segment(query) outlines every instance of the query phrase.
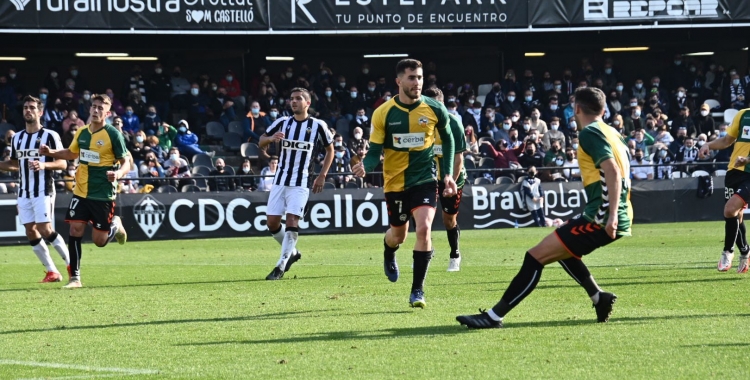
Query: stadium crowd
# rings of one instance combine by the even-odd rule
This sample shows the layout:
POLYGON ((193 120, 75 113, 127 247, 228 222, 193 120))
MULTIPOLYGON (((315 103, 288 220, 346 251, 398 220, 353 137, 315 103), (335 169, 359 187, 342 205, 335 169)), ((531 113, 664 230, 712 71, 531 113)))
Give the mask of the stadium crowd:
MULTIPOLYGON (((0 76, 0 100, 3 161, 8 159, 10 136, 24 126, 20 98, 29 93, 46 102, 42 125, 59 133, 66 148, 79 128, 87 123, 92 93, 105 93, 113 99, 112 115, 107 121, 122 131, 137 168, 130 176, 142 179, 122 182, 121 192, 153 191, 269 191, 280 153, 278 142, 260 150, 257 144, 259 137, 277 118, 292 115, 287 99, 291 88, 302 87, 312 90, 311 114, 327 122, 334 136, 335 158, 329 174, 330 187, 382 187, 382 176, 375 174, 359 180, 350 175, 351 166, 359 162, 367 152, 372 111, 396 94, 391 73, 372 73, 368 64, 363 64, 355 78, 338 75, 324 62, 314 69, 306 64, 272 73, 261 67, 245 81, 228 69, 217 78, 206 73, 187 73, 178 65, 170 71, 158 62, 146 72, 136 65, 118 88, 107 82, 108 87, 91 84, 75 65, 65 71, 50 67, 40 89, 27 88, 19 69, 13 66, 0 76)), ((674 56, 671 64, 650 76, 624 83, 626 69, 609 57, 596 65, 587 59, 558 73, 508 70, 503 77, 480 85, 439 77, 437 64, 431 61, 425 68, 424 87, 437 86, 443 90, 447 109, 462 120, 467 141, 466 166, 473 184, 493 183, 509 176, 512 182, 533 166, 539 168, 542 181, 580 181, 576 154, 578 129, 573 114, 573 93, 577 87, 592 86, 602 89, 608 97, 605 121, 620 132, 632 158, 632 178, 638 180, 667 179, 677 171, 684 173, 724 170, 731 153, 731 149, 711 152, 710 157, 698 158, 698 150, 703 144, 725 134, 727 125, 714 118, 716 112, 747 107, 746 93, 750 88, 750 69, 742 75, 737 68, 697 57, 674 56)), ((59 174, 59 190, 70 190, 76 163, 70 163, 67 171, 59 174)), ((12 191, 14 173, 0 173, 0 191, 12 191)))

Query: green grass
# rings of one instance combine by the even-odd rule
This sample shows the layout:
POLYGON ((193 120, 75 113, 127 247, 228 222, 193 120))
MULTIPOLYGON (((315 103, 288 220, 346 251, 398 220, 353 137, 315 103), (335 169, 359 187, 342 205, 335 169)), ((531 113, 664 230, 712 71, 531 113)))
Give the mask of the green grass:
POLYGON ((298 245, 305 255, 281 281, 271 282, 263 280, 278 258, 279 245, 271 238, 195 240, 116 244, 100 249, 84 245, 83 289, 62 291, 59 284, 37 284, 44 272, 28 246, 0 248, 0 378, 92 377, 106 375, 127 379, 344 378, 437 378, 582 379, 749 378, 747 355, 750 345, 746 332, 750 314, 748 275, 716 272, 723 234, 723 223, 635 225, 634 237, 625 238, 585 258, 600 285, 619 296, 610 324, 597 324, 587 294, 555 264, 548 266, 536 291, 505 318, 506 329, 470 331, 455 322, 454 317, 494 305, 517 270, 525 252, 551 229, 514 229, 462 232, 462 272, 447 273, 447 243, 444 232, 435 233, 436 254, 426 284, 427 309, 410 309, 407 303, 411 280, 410 262, 413 233, 398 254, 402 275, 398 283, 389 283, 382 272, 382 234, 337 236, 302 236, 298 245), (108 372, 103 368, 160 371, 155 375, 108 372), (49 368, 17 362, 54 363, 69 367, 49 368))

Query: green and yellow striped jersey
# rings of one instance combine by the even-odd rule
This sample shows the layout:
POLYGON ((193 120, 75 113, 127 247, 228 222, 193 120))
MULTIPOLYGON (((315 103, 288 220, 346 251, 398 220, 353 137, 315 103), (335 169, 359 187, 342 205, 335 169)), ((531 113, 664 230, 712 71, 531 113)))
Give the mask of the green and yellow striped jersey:
POLYGON ((405 105, 395 96, 375 110, 372 119, 372 130, 370 138, 370 148, 364 160, 364 167, 367 172, 371 172, 380 161, 381 151, 384 155, 383 167, 385 184, 384 192, 399 192, 415 186, 436 180, 436 164, 434 158, 433 146, 438 133, 442 139, 442 151, 445 155, 443 162, 442 173, 453 176, 453 165, 454 143, 449 126, 449 114, 443 104, 433 99, 424 96, 412 105, 405 105))
POLYGON ((122 134, 113 126, 106 124, 104 127, 92 134, 90 130, 90 125, 86 125, 78 130, 69 148, 71 152, 79 155, 79 165, 76 171, 74 195, 84 198, 103 201, 110 201, 115 199, 116 193, 116 182, 109 182, 105 172, 114 170, 119 159, 125 158, 128 154, 122 134))
POLYGON ((604 173, 600 165, 604 161, 613 157, 622 177, 622 186, 618 211, 618 223, 617 236, 630 236, 633 213, 630 197, 630 164, 628 159, 627 146, 622 142, 621 137, 615 129, 601 122, 597 121, 585 127, 579 135, 578 160, 583 183, 588 201, 584 209, 583 216, 586 220, 602 225, 606 223, 609 217, 609 209, 608 190, 604 173))
POLYGON ((735 116, 731 124, 727 130, 727 134, 735 138, 736 139, 728 167, 729 170, 737 170, 746 172, 750 172, 750 165, 744 165, 740 166, 736 165, 736 161, 737 157, 745 157, 750 156, 750 113, 750 109, 743 109, 735 116))

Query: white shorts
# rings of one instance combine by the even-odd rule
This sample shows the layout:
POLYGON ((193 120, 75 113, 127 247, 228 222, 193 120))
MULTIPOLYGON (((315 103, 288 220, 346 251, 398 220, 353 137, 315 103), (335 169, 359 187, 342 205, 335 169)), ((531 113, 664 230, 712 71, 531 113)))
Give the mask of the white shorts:
POLYGON ((18 198, 17 203, 18 213, 21 224, 36 223, 52 223, 53 218, 55 194, 48 196, 43 196, 31 198, 18 198))
POLYGON ((309 189, 302 187, 292 187, 276 185, 273 185, 270 191, 266 214, 276 216, 282 216, 288 214, 296 215, 302 217, 304 213, 304 209, 309 197, 309 189))

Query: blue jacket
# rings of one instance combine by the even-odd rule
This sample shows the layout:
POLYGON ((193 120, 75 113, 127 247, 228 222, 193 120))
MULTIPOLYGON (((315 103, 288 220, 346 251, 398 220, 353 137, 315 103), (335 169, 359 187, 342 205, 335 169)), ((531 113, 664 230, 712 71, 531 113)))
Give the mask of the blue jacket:
POLYGON ((186 133, 179 133, 175 138, 174 142, 176 146, 181 147, 185 147, 195 145, 197 145, 198 141, 198 135, 188 132, 186 133))
POLYGON ((128 132, 134 134, 140 130, 140 121, 137 115, 133 114, 131 117, 126 115, 122 116, 123 124, 123 131, 128 132))

